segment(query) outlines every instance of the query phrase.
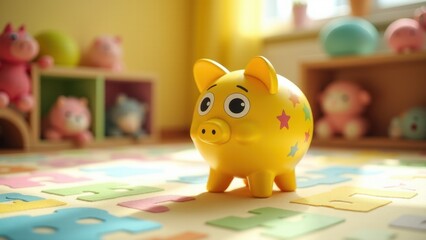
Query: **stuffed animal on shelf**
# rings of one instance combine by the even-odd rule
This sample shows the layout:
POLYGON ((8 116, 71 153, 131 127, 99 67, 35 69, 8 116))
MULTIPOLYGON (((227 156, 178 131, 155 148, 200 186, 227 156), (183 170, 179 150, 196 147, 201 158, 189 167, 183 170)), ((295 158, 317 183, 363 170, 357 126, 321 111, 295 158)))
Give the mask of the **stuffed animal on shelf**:
POLYGON ((419 140, 426 139, 426 107, 413 107, 404 112, 400 116, 392 118, 389 128, 389 136, 392 138, 401 138, 419 140))
POLYGON ((135 99, 129 97, 123 94, 122 94, 117 97, 115 104, 109 111, 109 121, 107 124, 108 129, 107 130, 108 135, 113 136, 121 136, 125 135, 132 136, 136 138, 139 138, 145 134, 145 132, 142 127, 145 121, 147 108, 145 104, 141 103, 135 99))
MULTIPOLYGON (((29 75, 30 67, 29 62, 39 53, 39 46, 36 40, 31 35, 27 33, 24 26, 22 26, 16 31, 13 29, 11 24, 7 24, 0 36, 0 108, 8 107, 11 102, 20 112, 29 112, 32 108, 34 104, 34 100, 31 94, 31 83, 29 75)), ((38 62, 41 68, 45 68, 50 67, 53 63, 53 59, 48 56, 43 56, 38 62)))
POLYGON ((120 37, 116 36, 100 36, 95 38, 88 50, 85 56, 85 61, 84 59, 83 65, 94 67, 101 68, 114 71, 123 71, 122 48, 122 44, 121 46, 122 41, 120 37))
POLYGON ((88 108, 88 104, 86 98, 80 98, 60 96, 51 109, 47 117, 46 127, 44 131, 44 137, 49 140, 55 140, 70 139, 80 146, 84 145, 92 141, 93 137, 89 129, 91 121, 91 114, 88 108))
POLYGON ((418 21, 423 30, 426 31, 426 5, 415 10, 415 20, 418 21))
POLYGON ((354 82, 346 80, 333 81, 328 85, 320 96, 320 103, 323 114, 323 117, 316 122, 315 132, 317 137, 324 138, 329 138, 335 135, 341 134, 348 139, 360 138, 366 134, 368 129, 368 121, 362 117, 362 114, 371 101, 371 98, 369 93, 354 82))
POLYGON ((398 53, 403 53, 420 51, 423 47, 424 42, 425 38, 425 33, 418 21, 408 18, 403 18, 395 21, 391 23, 388 27, 385 32, 385 37, 391 49, 398 53))

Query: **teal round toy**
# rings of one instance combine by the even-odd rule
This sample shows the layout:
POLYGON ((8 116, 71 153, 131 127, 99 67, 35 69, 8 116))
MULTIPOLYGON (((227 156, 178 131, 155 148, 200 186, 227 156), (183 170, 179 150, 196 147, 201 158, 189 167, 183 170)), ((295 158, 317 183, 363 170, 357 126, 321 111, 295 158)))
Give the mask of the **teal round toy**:
POLYGON ((410 109, 404 114, 402 118, 401 125, 403 137, 407 138, 408 139, 426 139, 426 108, 420 107, 415 107, 410 109))
POLYGON ((360 18, 344 18, 342 19, 338 19, 331 22, 324 26, 320 33, 320 39, 326 53, 331 56, 363 55, 374 53, 377 47, 379 34, 375 27, 369 22, 360 18))

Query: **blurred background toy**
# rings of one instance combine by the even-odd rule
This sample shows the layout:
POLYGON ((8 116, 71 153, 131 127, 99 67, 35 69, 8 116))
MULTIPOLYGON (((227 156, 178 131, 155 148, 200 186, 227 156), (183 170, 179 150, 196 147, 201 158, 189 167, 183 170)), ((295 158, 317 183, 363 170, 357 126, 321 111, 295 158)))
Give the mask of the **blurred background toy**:
POLYGON ((40 33, 35 36, 40 45, 40 51, 39 56, 48 55, 54 59, 55 65, 72 67, 78 65, 80 58, 80 51, 78 46, 74 39, 68 35, 60 31, 54 30, 47 30, 40 33))
POLYGON ((71 139, 78 145, 84 145, 92 141, 93 137, 89 129, 91 121, 91 114, 88 108, 88 104, 86 98, 80 98, 60 96, 55 103, 48 114, 44 135, 46 139, 51 140, 71 139))
POLYGON ((145 121, 146 115, 146 105, 141 103, 135 99, 129 97, 123 94, 122 94, 117 97, 115 104, 109 111, 109 121, 107 124, 107 131, 109 135, 114 136, 118 136, 127 135, 132 136, 138 138, 144 135, 145 133, 142 127, 145 121))
POLYGON ((324 116, 317 121, 315 129, 316 136, 322 138, 329 138, 337 134, 341 134, 348 139, 360 138, 366 134, 368 129, 368 121, 362 117, 362 114, 371 101, 370 94, 356 83, 346 80, 341 80, 330 83, 324 90, 320 97, 320 105, 324 116))
POLYGON ((320 32, 320 40, 325 51, 328 55, 333 56, 360 55, 365 55, 375 53, 378 43, 378 32, 374 26, 369 22, 361 18, 352 17, 350 18, 341 18, 330 22, 323 27, 320 32))
POLYGON ((121 46, 122 41, 120 37, 116 36, 100 36, 95 38, 84 57, 83 65, 94 67, 102 68, 115 71, 123 71, 122 48, 122 44, 121 46))
POLYGON ((411 19, 407 18, 403 18, 395 21, 391 23, 388 27, 385 32, 385 37, 390 48, 398 53, 403 53, 420 51, 423 47, 424 42, 425 38, 425 33, 418 21, 411 19))
MULTIPOLYGON (((36 40, 28 33, 23 25, 17 30, 13 30, 12 24, 8 23, 5 27, 0 36, 0 108, 8 107, 9 103, 14 104, 17 109, 23 112, 27 112, 31 110, 34 104, 34 100, 31 94, 31 81, 29 76, 30 68, 29 62, 39 53, 39 46, 36 40)), ((43 56, 39 61, 39 65, 44 68, 51 66, 53 63, 51 58, 47 56, 43 56)))
POLYGON ((389 128, 389 136, 392 138, 402 138, 418 140, 426 139, 426 107, 414 107, 409 109, 403 113, 399 116, 392 119, 389 128))
POLYGON ((424 31, 426 31, 426 5, 415 10, 415 16, 414 16, 416 21, 418 21, 418 22, 424 31))

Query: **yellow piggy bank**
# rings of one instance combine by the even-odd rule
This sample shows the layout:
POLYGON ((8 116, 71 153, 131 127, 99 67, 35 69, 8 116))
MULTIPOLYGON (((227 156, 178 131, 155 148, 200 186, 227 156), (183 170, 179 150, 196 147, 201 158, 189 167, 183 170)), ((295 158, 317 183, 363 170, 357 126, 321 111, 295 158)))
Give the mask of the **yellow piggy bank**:
POLYGON ((281 191, 294 191, 296 187, 295 167, 307 151, 311 142, 313 130, 313 120, 310 106, 306 98, 299 88, 290 81, 276 73, 270 62, 265 57, 255 57, 249 63, 245 69, 231 72, 216 62, 206 59, 201 59, 196 62, 193 70, 196 84, 201 94, 195 108, 190 133, 195 146, 211 167, 207 185, 208 192, 224 192, 232 181, 234 177, 243 178, 254 197, 271 197, 274 182, 281 191))

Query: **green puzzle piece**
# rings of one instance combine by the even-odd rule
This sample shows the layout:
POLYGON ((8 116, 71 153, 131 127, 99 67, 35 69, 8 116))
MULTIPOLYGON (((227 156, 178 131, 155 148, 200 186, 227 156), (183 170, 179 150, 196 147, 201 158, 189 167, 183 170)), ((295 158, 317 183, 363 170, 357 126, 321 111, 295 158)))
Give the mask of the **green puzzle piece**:
POLYGON ((390 240, 395 238, 396 234, 387 230, 383 229, 364 229, 353 233, 349 236, 345 237, 344 240, 367 240, 371 239, 378 240, 390 240))
POLYGON ((104 183, 66 188, 44 190, 41 192, 63 196, 66 196, 82 194, 86 192, 95 193, 92 195, 87 196, 83 196, 76 198, 79 200, 87 201, 91 202, 117 198, 122 197, 130 196, 155 192, 163 191, 164 189, 154 187, 140 186, 130 186, 124 183, 118 183, 113 182, 109 183, 104 183))
POLYGON ((270 221, 260 224, 264 227, 271 228, 261 234, 281 239, 286 239, 295 237, 299 236, 331 226, 346 221, 342 218, 322 215, 316 214, 304 213, 300 212, 292 217, 291 217, 270 221))
POLYGON ((260 208, 249 211, 249 213, 257 214, 251 217, 245 218, 238 217, 232 216, 214 220, 206 222, 207 224, 239 231, 248 229, 256 227, 261 225, 268 221, 275 220, 279 218, 283 218, 290 217, 301 213, 299 212, 292 211, 269 207, 260 208))

